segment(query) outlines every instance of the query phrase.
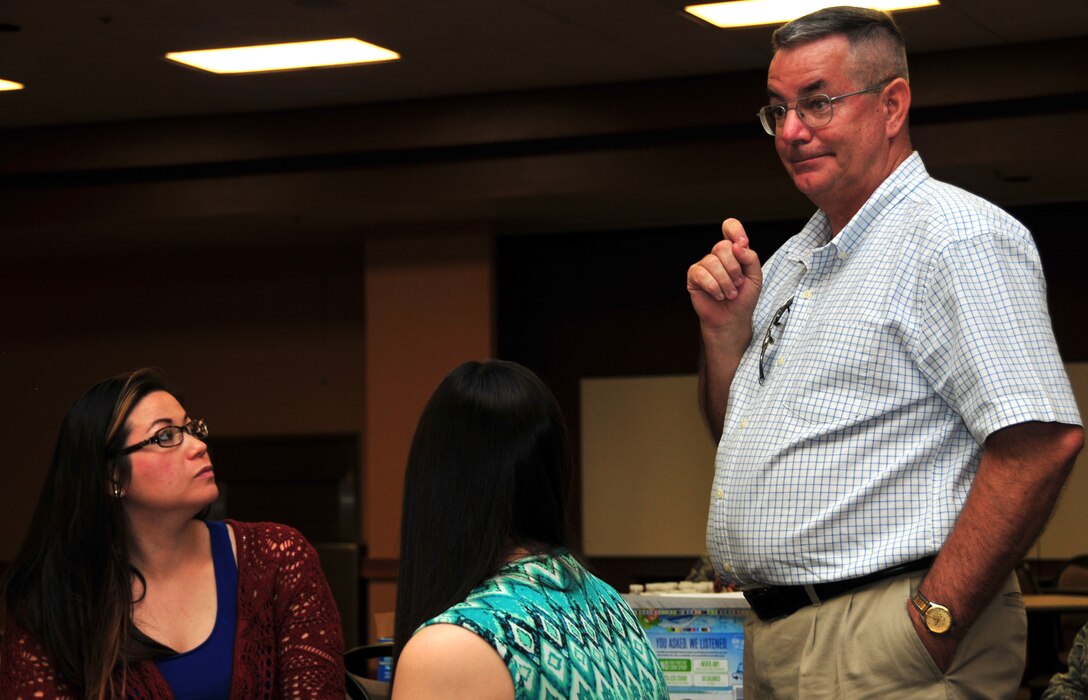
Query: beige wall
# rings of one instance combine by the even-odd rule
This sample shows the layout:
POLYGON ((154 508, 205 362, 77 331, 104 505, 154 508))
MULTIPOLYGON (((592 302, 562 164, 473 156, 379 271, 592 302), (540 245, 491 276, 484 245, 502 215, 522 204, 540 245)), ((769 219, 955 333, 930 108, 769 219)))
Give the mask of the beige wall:
POLYGON ((698 378, 694 375, 672 376, 588 378, 581 380, 582 531, 584 552, 589 556, 689 556, 693 559, 705 553, 708 499, 713 479, 716 445, 709 435, 697 401, 698 378), (622 512, 617 506, 617 491, 622 492, 622 512))
MULTIPOLYGON (((1088 449, 1081 452, 1061 496, 1051 519, 1029 554, 1032 558, 1063 559, 1088 552, 1088 511, 1084 504, 1088 503, 1088 449)), ((1088 362, 1068 363, 1067 367, 1083 422, 1088 415, 1088 362)))

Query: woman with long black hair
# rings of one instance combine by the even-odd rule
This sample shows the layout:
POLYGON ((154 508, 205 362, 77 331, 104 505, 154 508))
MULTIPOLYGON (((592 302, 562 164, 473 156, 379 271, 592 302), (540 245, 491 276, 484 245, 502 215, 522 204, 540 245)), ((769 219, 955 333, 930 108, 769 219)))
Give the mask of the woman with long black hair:
POLYGON ((512 362, 465 362, 446 377, 427 404, 413 440, 406 473, 395 629, 393 700, 434 698, 476 700, 569 697, 660 700, 668 697, 666 686, 657 658, 630 608, 611 587, 585 570, 570 552, 566 512, 573 459, 565 424, 555 398, 531 371, 512 362))
POLYGON ((218 494, 203 421, 188 415, 157 370, 143 369, 99 382, 73 403, 63 420, 49 471, 23 545, 5 575, 2 601, 6 610, 0 656, 0 697, 171 698, 344 698, 343 642, 337 610, 313 548, 296 530, 278 524, 204 521, 203 516, 218 494))

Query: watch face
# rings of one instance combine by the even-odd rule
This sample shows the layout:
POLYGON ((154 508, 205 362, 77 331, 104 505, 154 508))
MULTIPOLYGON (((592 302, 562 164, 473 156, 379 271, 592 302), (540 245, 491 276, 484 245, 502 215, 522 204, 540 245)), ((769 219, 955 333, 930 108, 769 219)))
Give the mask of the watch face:
POLYGON ((949 610, 943 606, 932 604, 925 614, 925 622, 928 629, 935 634, 943 634, 949 631, 952 626, 952 618, 949 610))

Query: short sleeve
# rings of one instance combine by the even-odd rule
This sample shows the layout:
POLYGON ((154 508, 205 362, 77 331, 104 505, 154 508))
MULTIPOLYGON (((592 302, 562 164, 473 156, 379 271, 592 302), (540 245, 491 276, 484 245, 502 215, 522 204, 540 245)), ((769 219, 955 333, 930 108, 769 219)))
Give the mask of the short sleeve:
POLYGON ((935 254, 925 285, 925 330, 919 341, 918 364, 932 386, 961 417, 979 444, 998 429, 1029 421, 1081 423, 1068 379, 1057 349, 1046 304, 1046 286, 1038 253, 1025 230, 1009 232, 985 232, 953 240, 935 254))

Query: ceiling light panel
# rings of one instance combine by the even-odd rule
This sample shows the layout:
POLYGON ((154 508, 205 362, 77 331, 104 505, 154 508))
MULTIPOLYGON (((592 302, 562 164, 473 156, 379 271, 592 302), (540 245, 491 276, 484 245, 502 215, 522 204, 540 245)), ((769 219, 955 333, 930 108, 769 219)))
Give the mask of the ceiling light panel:
POLYGON ((398 53, 355 38, 342 38, 325 40, 166 53, 167 59, 207 71, 220 74, 228 74, 292 70, 328 66, 340 66, 396 60, 400 58, 398 53))
MULTIPOLYGON (((754 26, 784 23, 820 9, 843 4, 839 2, 829 2, 818 0, 735 0, 730 2, 721 2, 686 6, 685 11, 716 26, 724 28, 754 26)), ((889 12, 899 10, 938 6, 940 0, 878 0, 871 2, 857 3, 862 6, 889 12)))

